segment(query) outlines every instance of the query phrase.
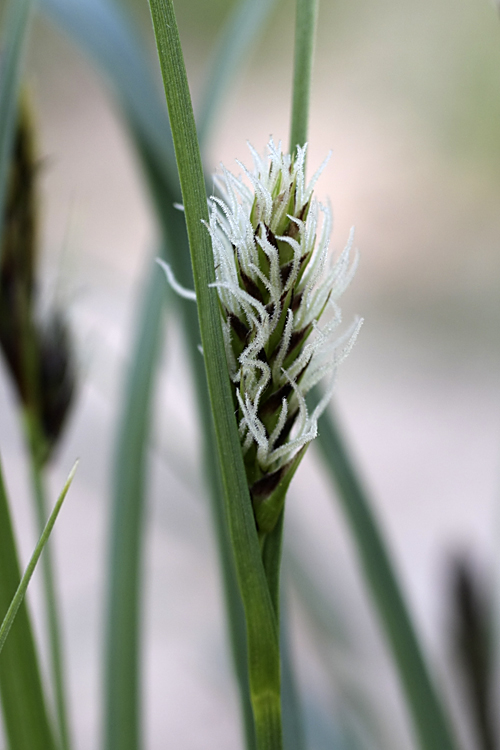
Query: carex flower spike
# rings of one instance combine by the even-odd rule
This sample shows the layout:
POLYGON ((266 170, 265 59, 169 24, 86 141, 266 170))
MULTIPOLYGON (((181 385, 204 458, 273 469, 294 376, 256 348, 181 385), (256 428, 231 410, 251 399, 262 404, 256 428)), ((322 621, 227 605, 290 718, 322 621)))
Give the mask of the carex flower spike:
MULTIPOLYGON (((350 282, 356 270, 358 255, 352 252, 352 231, 347 245, 336 261, 332 262, 329 251, 332 217, 330 204, 322 205, 313 196, 313 189, 327 162, 327 158, 306 186, 305 179, 305 161, 307 145, 298 148, 295 156, 287 154, 270 139, 264 159, 250 146, 253 162, 253 171, 238 162, 247 180, 237 177, 222 166, 222 174, 214 177, 219 194, 211 197, 208 229, 212 239, 216 279, 228 367, 234 387, 234 402, 248 481, 259 531, 264 534, 272 531, 282 510, 286 491, 309 443, 316 437, 318 420, 330 400, 338 365, 351 350, 363 320, 357 319, 340 338, 335 334, 342 317, 337 301, 350 282), (323 397, 310 414, 306 403, 306 393, 323 381, 323 397)), ((195 293, 178 285, 168 264, 161 261, 172 289, 185 299, 196 299, 195 293)))
POLYGON ((285 153, 270 139, 264 159, 250 146, 253 162, 252 171, 239 163, 249 184, 222 167, 222 174, 215 177, 219 195, 211 196, 209 230, 213 245, 217 290, 219 296, 228 365, 234 388, 234 397, 245 464, 259 531, 266 533, 272 530, 282 509, 286 489, 308 445, 316 436, 318 419, 330 399, 337 367, 352 348, 361 324, 357 319, 343 336, 337 337, 336 330, 342 319, 337 300, 352 279, 357 263, 357 254, 352 252, 352 234, 346 247, 335 263, 330 260, 328 251, 332 224, 331 207, 318 202, 313 195, 313 189, 328 160, 317 170, 309 184, 304 181, 306 146, 298 148, 295 157, 285 153), (320 381, 324 381, 324 396, 311 414, 307 408, 305 396, 320 381))
POLYGON ((31 114, 27 101, 22 99, 11 161, 7 197, 4 214, 0 271, 0 350, 10 372, 24 410, 37 425, 40 440, 39 459, 43 464, 49 459, 59 439, 73 399, 75 387, 75 371, 70 337, 62 312, 53 308, 42 320, 36 311, 37 284, 36 277, 38 249, 36 180, 39 166, 36 158, 31 114))

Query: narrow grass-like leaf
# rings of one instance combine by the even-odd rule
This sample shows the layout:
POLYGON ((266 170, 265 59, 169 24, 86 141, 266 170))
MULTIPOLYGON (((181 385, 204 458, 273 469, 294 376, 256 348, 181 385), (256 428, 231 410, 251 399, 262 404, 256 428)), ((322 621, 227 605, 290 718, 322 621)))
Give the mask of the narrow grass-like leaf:
MULTIPOLYGON (((8 179, 18 106, 18 98, 24 48, 28 30, 30 13, 34 0, 7 0, 3 13, 0 58, 0 240, 2 235, 4 210, 8 179)), ((0 261, 1 257, 2 244, 0 241, 0 261)))
POLYGON ((243 62, 249 53, 276 4, 277 0, 239 0, 230 15, 223 30, 216 48, 203 89, 201 105, 197 109, 197 126, 200 143, 206 142, 217 116, 217 112, 228 89, 238 73, 243 62))
POLYGON ((23 601, 30 581, 41 554, 48 540, 51 533, 77 469, 78 462, 75 462, 62 491, 51 513, 39 539, 14 596, 0 627, 0 654, 1 652, 19 609, 23 601))
POLYGON ((318 0, 296 0, 296 13, 293 90, 290 143, 290 152, 294 152, 297 146, 303 146, 307 140, 313 55, 315 32, 318 10, 318 0))
MULTIPOLYGON (((112 53, 95 45, 95 38, 99 38, 103 22, 110 33, 106 37, 108 45, 121 44, 131 29, 120 13, 111 18, 109 9, 93 12, 92 5, 76 1, 42 0, 42 4, 56 22, 91 56, 95 55, 96 61, 104 71, 116 92, 140 159, 163 235, 163 250, 177 277, 187 286, 193 284, 184 218, 172 205, 180 200, 180 192, 172 192, 172 185, 178 181, 177 174, 167 176, 168 160, 160 158, 157 151, 165 144, 166 111, 156 105, 149 107, 147 124, 156 117, 157 123, 155 128, 144 127, 142 120, 134 115, 135 99, 128 78, 127 64, 133 64, 132 55, 121 58, 119 50, 112 53), (121 59, 122 65, 110 64, 121 59), (162 132, 161 144, 156 134, 162 132)), ((217 460, 215 453, 203 360, 198 351, 199 329, 195 306, 188 304, 180 307, 189 345, 191 362, 197 387, 198 401, 205 436, 206 464, 214 523, 224 588, 230 640, 240 692, 247 748, 251 750, 255 744, 254 725, 249 693, 244 613, 237 584, 216 466, 217 460)), ((112 645, 114 655, 107 656, 106 699, 108 706, 122 700, 127 707, 131 705, 130 693, 136 694, 137 675, 116 690, 117 680, 112 666, 124 659, 125 663, 133 658, 129 649, 138 639, 137 631, 132 630, 128 639, 123 636, 112 645), (117 654, 119 646, 127 656, 117 654)), ((140 392, 147 381, 135 382, 130 378, 124 407, 133 421, 128 423, 133 433, 148 432, 141 422, 147 418, 148 410, 145 395, 140 392), (144 402, 143 413, 130 405, 131 400, 144 402)), ((156 328, 162 309, 155 294, 150 295, 148 285, 143 302, 143 325, 137 337, 137 347, 150 336, 150 328, 156 328)), ((127 731, 127 726, 107 719, 105 728, 106 742, 114 747, 117 743, 110 735, 127 731)), ((110 605, 113 612, 108 621, 108 632, 112 631, 113 623, 122 621, 116 592, 110 605)), ((132 605, 130 592, 121 588, 123 606, 129 613, 132 605)), ((130 725, 130 737, 135 735, 134 726, 137 722, 137 708, 127 714, 130 725)), ((117 705, 105 715, 126 714, 117 705)), ((152 271, 164 286, 162 274, 155 266, 152 271)), ((135 501, 143 503, 144 487, 135 501)), ((137 348, 131 358, 132 363, 138 360, 137 348)), ((141 461, 136 458, 136 469, 141 472, 141 461)))
MULTIPOLYGON (((26 602, 18 601, 17 616, 10 629, 9 636, 4 645, 0 658, 0 692, 5 730, 11 750, 57 750, 41 679, 36 648, 26 602)), ((4 620, 15 596, 21 578, 15 541, 9 511, 8 503, 0 468, 0 616, 5 623, 4 634, 7 630, 9 621, 4 620)))
MULTIPOLYGON (((67 707, 67 691, 64 673, 64 665, 61 622, 57 592, 55 568, 51 541, 47 540, 42 561, 42 567, 44 590, 44 601, 49 651, 49 660, 55 703, 57 726, 61 750, 70 750, 71 744, 69 723, 67 707)), ((26 407, 23 414, 26 437, 30 452, 30 464, 34 504, 40 534, 42 534, 47 522, 49 515, 47 503, 44 472, 45 464, 41 458, 44 450, 44 442, 39 421, 30 408, 26 407)))
POLYGON ((302 712, 299 708, 301 704, 293 663, 293 652, 289 629, 289 621, 286 595, 282 591, 280 601, 280 642, 282 677, 282 706, 283 740, 284 750, 305 750, 306 744, 304 732, 302 712))
MULTIPOLYGON (((204 363, 198 348, 200 340, 197 309, 193 303, 176 299, 186 335, 191 366, 193 373, 203 437, 205 475, 207 480, 226 606, 228 632, 239 689, 247 750, 253 750, 255 746, 255 733, 253 715, 250 700, 247 660, 247 643, 244 611, 238 586, 225 511, 207 387, 204 363)), ((173 205, 180 197, 172 195, 147 147, 138 139, 136 143, 162 229, 164 240, 163 251, 169 251, 168 258, 176 277, 186 286, 192 287, 192 275, 184 217, 173 205)))
POLYGON ((174 11, 171 0, 151 0, 150 4, 164 83, 181 186, 197 297, 201 338, 218 450, 227 512, 237 571, 247 622, 250 687, 259 749, 278 750, 281 744, 280 693, 280 669, 277 625, 261 560, 256 528, 246 478, 235 417, 230 381, 226 363, 217 294, 210 286, 215 280, 211 242, 202 220, 208 222, 207 197, 190 96, 174 11))
MULTIPOLYGON (((180 200, 180 194, 171 191, 178 177, 164 174, 169 163, 157 155, 159 143, 155 133, 164 133, 164 112, 156 105, 148 110, 149 122, 155 115, 158 119, 157 127, 148 130, 134 114, 135 99, 129 100, 133 92, 127 81, 128 73, 126 65, 117 66, 108 62, 122 58, 106 49, 103 54, 99 45, 95 45, 94 36, 99 40, 104 21, 107 29, 106 44, 113 44, 125 38, 124 27, 130 34, 130 27, 121 13, 116 13, 114 19, 110 17, 111 5, 102 11, 95 7, 96 0, 88 4, 75 0, 42 0, 42 5, 59 25, 68 32, 83 49, 92 56, 104 71, 116 92, 139 155, 164 237, 163 249, 176 247, 176 253, 170 253, 168 258, 176 276, 186 286, 192 286, 192 278, 184 219, 173 207, 173 203, 180 200)), ((198 351, 199 329, 195 305, 179 304, 187 335, 191 362, 197 387, 198 402, 204 434, 206 474, 210 489, 211 503, 225 595, 230 641, 239 685, 247 748, 252 749, 255 743, 254 723, 250 704, 246 652, 246 637, 244 615, 238 588, 217 472, 211 415, 209 410, 203 361, 198 351)), ((116 682, 108 671, 108 691, 113 691, 116 682)), ((155 314, 150 308, 149 319, 154 326, 154 314, 161 315, 157 306, 155 314)), ((231 41, 221 40, 221 49, 231 48, 231 41)), ((222 88, 211 77, 212 84, 219 93, 222 88)), ((266 15, 256 8, 262 23, 266 15)), ((130 64, 133 58, 127 55, 122 61, 130 64)), ((125 592, 126 607, 130 606, 130 598, 125 592)), ((246 49, 241 44, 237 50, 241 55, 246 49)), ((138 392, 131 389, 129 397, 133 398, 138 392)), ((145 301, 154 307, 154 297, 145 301)), ((133 689, 134 681, 130 681, 129 688, 133 689)), ((122 693, 128 688, 121 686, 122 693)), ((224 70, 217 71, 222 75, 224 70)))
POLYGON ((355 541, 365 579, 370 590, 394 657, 414 725, 415 732, 422 750, 455 750, 457 746, 439 696, 430 676, 390 558, 369 501, 358 477, 332 414, 327 410, 319 420, 317 442, 326 466, 338 489, 338 495, 355 541))
POLYGON ((142 547, 144 526, 148 440, 153 387, 161 333, 162 310, 168 289, 156 265, 152 260, 133 351, 135 355, 129 370, 121 419, 118 426, 113 488, 113 503, 110 530, 111 577, 108 583, 107 618, 105 717, 105 747, 109 750, 134 750, 141 746, 140 707, 140 593, 142 585, 142 547))
MULTIPOLYGON (((419 742, 422 750, 453 750, 456 746, 439 697, 431 680, 391 562, 369 503, 331 413, 326 410, 318 422, 318 443, 331 475, 338 487, 340 498, 354 537, 367 582, 370 588, 393 653, 419 742)), ((295 59, 290 149, 307 142, 308 119, 314 36, 317 14, 317 0, 297 0, 295 59)), ((318 389, 311 395, 313 400, 319 401, 318 389)))

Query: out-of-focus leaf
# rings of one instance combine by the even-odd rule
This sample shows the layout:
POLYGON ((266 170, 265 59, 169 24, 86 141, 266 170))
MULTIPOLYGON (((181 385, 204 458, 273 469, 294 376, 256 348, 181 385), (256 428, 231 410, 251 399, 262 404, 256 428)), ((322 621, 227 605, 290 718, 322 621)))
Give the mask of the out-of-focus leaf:
POLYGON ((456 750, 457 746, 442 701, 431 678, 396 576, 394 568, 371 506, 352 463, 332 412, 326 410, 319 421, 317 443, 326 467, 338 490, 337 494, 351 529, 356 546, 365 580, 371 593, 396 664, 414 726, 416 736, 422 750, 456 750))
POLYGON ((125 406, 118 426, 113 488, 113 504, 110 530, 111 562, 107 602, 107 626, 105 716, 105 747, 109 749, 134 750, 141 745, 139 682, 141 649, 139 633, 140 621, 140 593, 142 586, 142 552, 147 465, 147 452, 153 390, 162 326, 162 311, 167 292, 166 284, 156 264, 152 261, 133 350, 136 355, 129 368, 124 401, 125 406))
POLYGON ((200 141, 202 145, 207 139, 217 119, 218 111, 224 98, 250 52, 276 5, 278 0, 240 0, 236 4, 226 23, 214 52, 208 74, 203 89, 201 105, 197 108, 197 127, 200 141))
POLYGON ((0 626, 0 654, 21 605, 24 599, 28 586, 44 547, 48 540, 74 476, 77 466, 77 462, 72 469, 64 487, 49 517, 34 551, 13 598, 0 626))
POLYGON ((148 61, 148 53, 140 44, 123 9, 111 0, 40 0, 40 5, 45 14, 77 42, 78 46, 93 60, 112 85, 125 117, 125 121, 134 133, 140 133, 143 141, 148 143, 160 164, 165 179, 171 178, 175 187, 178 183, 166 108, 154 75, 148 61))
MULTIPOLYGON (((47 706, 41 679, 36 648, 27 607, 18 597, 19 608, 0 656, 0 692, 4 723, 9 745, 13 750, 57 750, 52 727, 47 711, 47 706)), ((15 541, 9 511, 8 503, 0 467, 0 617, 3 621, 16 594, 21 579, 15 541)))
POLYGON ((280 688, 280 673, 277 623, 263 567, 240 444, 226 359, 217 292, 213 287, 215 274, 210 237, 201 222, 208 224, 208 210, 204 178, 189 90, 173 6, 171 0, 150 0, 150 4, 169 113, 183 200, 192 263, 202 345, 220 465, 225 504, 240 590, 246 614, 250 687, 258 747, 281 747, 280 688))
MULTIPOLYGON (((19 88, 22 68, 23 55, 33 0, 8 0, 3 12, 0 57, 0 240, 2 235, 3 218, 14 136, 17 115, 19 88)), ((0 254, 3 247, 0 242, 0 254)))

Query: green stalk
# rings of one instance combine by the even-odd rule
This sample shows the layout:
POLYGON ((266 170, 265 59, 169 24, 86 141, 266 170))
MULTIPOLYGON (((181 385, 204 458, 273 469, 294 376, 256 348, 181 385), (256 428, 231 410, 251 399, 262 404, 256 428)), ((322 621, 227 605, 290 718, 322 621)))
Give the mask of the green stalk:
POLYGON ((9 628, 8 638, 5 642, 0 657, 0 693, 5 734, 11 750, 60 750, 54 737, 41 678, 36 648, 28 608, 19 593, 20 572, 14 536, 9 512, 9 508, 0 465, 0 617, 2 624, 0 639, 3 641, 9 628))
MULTIPOLYGON (((337 483, 341 501, 355 539, 367 582, 370 587, 390 644, 405 692, 419 742, 422 750, 453 750, 456 746, 440 700, 431 680, 408 612, 380 532, 370 506, 349 457, 333 417, 326 411, 318 422, 319 445, 333 479, 337 483)), ((317 15, 317 0, 297 0, 297 14, 294 85, 291 133, 291 150, 307 142, 307 134, 314 33, 317 15)))
POLYGON ((135 750, 141 746, 140 715, 140 618, 141 614, 140 593, 142 586, 142 546, 144 535, 146 474, 148 441, 152 393, 162 326, 162 310, 166 297, 166 285, 155 263, 151 261, 151 269, 133 350, 136 355, 130 366, 126 388, 125 407, 119 424, 114 476, 112 516, 110 527, 110 579, 108 583, 107 610, 106 671, 104 725, 104 742, 107 750, 135 750))
POLYGON ((318 10, 318 0, 297 0, 296 9, 294 68, 291 124, 290 143, 290 154, 299 146, 303 146, 307 141, 312 70, 314 41, 318 10))
MULTIPOLYGON (((204 364, 198 348, 199 340, 198 313, 194 304, 176 299, 185 332, 194 380, 202 431, 204 454, 204 467, 208 485, 212 516, 217 543, 227 617, 228 633, 239 690, 246 745, 247 750, 255 750, 255 729, 250 699, 248 669, 246 656, 247 648, 245 617, 236 577, 235 566, 223 500, 223 496, 208 395, 204 364)), ((173 205, 180 200, 178 195, 173 195, 158 169, 156 160, 152 158, 147 146, 136 138, 136 143, 162 229, 164 257, 171 263, 175 275, 185 287, 192 286, 192 276, 184 217, 173 205), (175 246, 176 252, 171 251, 175 246)), ((160 315, 160 309, 150 311, 150 315, 160 315)), ((164 283, 160 268, 156 270, 164 283)), ((144 301, 151 307, 151 299, 144 301)))
POLYGON ((392 564, 370 503, 361 484, 335 420, 330 412, 325 412, 318 422, 318 444, 326 466, 338 489, 338 496, 354 537, 365 578, 374 600, 396 664, 412 718, 417 739, 422 750, 455 750, 457 746, 439 696, 432 681, 392 564))
MULTIPOLYGON (((162 152, 171 150, 170 133, 165 134, 166 122, 161 105, 154 100, 156 89, 151 85, 149 72, 143 64, 144 57, 121 8, 108 6, 101 0, 89 0, 84 4, 76 0, 40 0, 44 9, 101 68, 113 86, 137 149, 162 231, 164 256, 172 266, 175 276, 186 286, 192 286, 192 280, 184 218, 172 207, 181 197, 172 187, 178 179, 166 174, 170 161, 162 152)), ((237 581, 220 485, 203 361, 198 351, 199 331, 196 308, 192 303, 178 303, 186 333, 203 429, 206 473, 226 606, 228 633, 238 683, 247 750, 255 748, 255 731, 249 691, 245 618, 237 581)), ((200 141, 208 131, 223 90, 241 64, 241 59, 275 4, 275 0, 240 0, 225 27, 207 80, 204 104, 200 109, 200 141)), ((108 643, 115 656, 106 658, 107 705, 115 704, 113 711, 106 711, 105 735, 109 744, 113 733, 130 737, 137 735, 138 709, 122 711, 119 724, 109 718, 116 711, 120 699, 131 705, 130 693, 136 693, 137 677, 122 681, 115 678, 112 665, 132 661, 133 642, 140 638, 136 630, 129 640, 123 635, 115 641, 111 637, 115 624, 123 621, 117 594, 109 603, 113 611, 108 622, 108 643)), ((147 419, 148 408, 142 412, 131 408, 130 402, 143 399, 140 383, 129 377, 123 408, 129 413, 128 429, 137 434, 143 430, 141 423, 147 419)), ((161 314, 162 304, 149 294, 151 280, 145 288, 144 311, 135 347, 140 347, 161 314)), ((294 691, 286 688, 289 669, 282 674, 284 706, 291 715, 290 721, 297 720, 298 712, 293 703, 294 691)), ((130 591, 122 588, 123 606, 128 613, 131 606, 130 591)), ((164 282, 160 270, 153 268, 151 272, 164 282)), ((133 364, 139 358, 137 349, 130 359, 133 364)), ((143 502, 143 487, 135 502, 143 502)), ((119 574, 112 573, 117 582, 119 574)), ((141 524, 135 531, 141 533, 141 524)))
MULTIPOLYGON (((4 8, 0 74, 0 226, 0 240, 2 235, 4 216, 4 207, 7 190, 7 185, 18 106, 18 99, 24 48, 28 30, 30 13, 34 0, 8 0, 4 8)), ((2 245, 0 241, 0 260, 1 262, 2 245)))
POLYGON ((150 4, 167 102, 182 192, 198 305, 200 332, 220 463, 225 502, 240 588, 246 615, 247 627, 250 688, 259 750, 279 750, 282 746, 280 707, 280 667, 277 623, 260 555, 259 545, 241 452, 223 340, 217 294, 210 286, 215 280, 211 242, 202 220, 208 222, 207 199, 192 107, 174 11, 171 0, 150 0, 150 4))
MULTIPOLYGON (((66 697, 67 693, 64 676, 62 640, 58 600, 56 590, 54 567, 51 545, 49 541, 45 546, 42 562, 47 628, 49 643, 50 665, 60 743, 62 750, 70 750, 71 744, 66 697)), ((43 446, 38 427, 35 420, 30 415, 26 415, 25 421, 27 426, 28 440, 30 450, 32 486, 38 527, 41 535, 47 523, 48 512, 43 473, 43 464, 39 457, 43 450, 43 446)))

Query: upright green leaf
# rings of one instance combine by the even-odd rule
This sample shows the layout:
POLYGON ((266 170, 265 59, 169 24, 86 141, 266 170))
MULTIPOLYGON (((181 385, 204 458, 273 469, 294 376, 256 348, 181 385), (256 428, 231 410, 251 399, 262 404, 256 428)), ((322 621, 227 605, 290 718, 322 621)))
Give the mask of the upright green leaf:
POLYGON ((307 141, 308 126, 312 72, 313 54, 318 8, 318 0, 296 0, 296 15, 295 34, 293 91, 290 142, 290 152, 294 151, 297 146, 303 146, 307 141))
POLYGON ((105 747, 109 750, 134 750, 141 746, 140 707, 140 664, 141 652, 140 633, 142 574, 142 545, 144 536, 145 500, 148 442, 153 387, 162 325, 161 311, 166 297, 166 286, 156 264, 152 263, 143 308, 138 322, 137 339, 133 349, 135 356, 129 369, 124 401, 125 406, 118 426, 113 488, 113 503, 110 530, 110 579, 108 583, 105 714, 105 747))
POLYGON ((377 609, 391 649, 405 693, 408 708, 412 716, 416 735, 422 750, 455 750, 457 746, 440 698, 432 681, 426 664, 390 558, 369 501, 365 493, 331 412, 325 412, 319 421, 318 428, 319 433, 318 444, 327 469, 338 488, 338 495, 355 541, 363 572, 377 609))
POLYGON ((277 750, 281 745, 280 696, 280 674, 277 624, 261 560, 256 528, 246 478, 235 417, 222 333, 217 294, 211 286, 215 280, 211 241, 202 220, 208 223, 207 197, 190 96, 173 6, 170 0, 151 0, 150 4, 164 83, 181 186, 192 262, 207 380, 218 449, 225 500, 237 571, 247 622, 250 686, 259 749, 277 750))
MULTIPOLYGON (((19 88, 22 68, 23 55, 28 29, 30 13, 34 0, 7 0, 2 19, 1 47, 0 52, 0 239, 2 234, 3 218, 8 179, 17 113, 19 88)), ((0 254, 2 245, 0 241, 0 254)))
MULTIPOLYGON (((335 422, 327 410, 318 422, 319 446, 331 475, 338 487, 340 498, 354 537, 367 582, 370 588, 397 665, 419 742, 422 750, 453 750, 455 743, 439 697, 430 678, 412 623, 401 593, 393 568, 370 506, 335 422)), ((317 0, 297 0, 295 59, 290 149, 307 142, 307 136, 314 36, 318 7, 317 0)), ((312 400, 319 401, 319 392, 317 388, 312 400)))
MULTIPOLYGON (((191 367, 194 379, 201 429, 203 436, 204 468, 207 481, 225 600, 228 633, 239 689, 246 744, 248 750, 255 748, 255 734, 253 716, 250 700, 248 671, 246 630, 244 612, 238 585, 223 499, 221 480, 213 431, 213 425, 208 396, 204 363, 198 348, 200 340, 197 309, 191 301, 176 299, 186 336, 191 367)), ((147 147, 137 139, 136 143, 161 226, 164 239, 163 251, 174 271, 175 276, 186 286, 192 286, 192 275, 184 217, 173 205, 180 197, 172 195, 147 147)))
MULTIPOLYGON (((105 0, 93 0, 88 3, 77 0, 41 0, 42 7, 101 67, 113 86, 136 145, 164 237, 163 248, 177 278, 187 286, 193 285, 183 216, 173 208, 173 203, 180 200, 180 194, 171 187, 177 183, 177 176, 166 174, 170 162, 158 155, 158 148, 164 148, 165 108, 154 104, 147 109, 148 126, 156 116, 156 127, 147 127, 135 113, 136 101, 129 79, 136 80, 137 73, 128 69, 128 65, 135 65, 130 49, 139 49, 136 41, 131 45, 126 41, 132 31, 121 10, 105 0), (105 37, 105 47, 95 41, 105 37), (114 52, 107 49, 111 45, 118 47, 114 52)), ((210 412, 208 405, 203 361, 198 351, 199 333, 196 309, 192 303, 178 305, 185 325, 204 435, 205 458, 218 551, 220 558, 228 620, 228 628, 239 685, 247 748, 254 748, 254 729, 249 694, 244 615, 237 584, 218 478, 210 412)), ((260 0, 254 4, 244 0, 240 7, 245 8, 245 27, 238 30, 244 40, 251 33, 256 34, 256 19, 263 23, 272 5, 272 0, 264 7, 260 0)), ((226 56, 230 49, 232 69, 238 68, 236 56, 246 53, 249 44, 242 43, 234 46, 234 15, 224 30, 216 60, 226 56)), ((155 315, 161 315, 160 306, 147 294, 144 303, 150 307, 148 316, 144 315, 143 324, 154 326, 155 315)), ((222 87, 215 77, 226 74, 226 70, 215 63, 209 76, 210 87, 220 95, 222 87)), ((116 681, 108 667, 107 692, 114 692, 107 700, 119 700, 114 690, 116 681)), ((141 398, 139 390, 131 387, 125 399, 141 398)), ((148 333, 145 326, 137 338, 138 345, 148 333)), ((130 595, 124 592, 124 607, 130 607, 130 595)), ((145 418, 147 412, 133 411, 138 419, 145 418)), ((109 722, 106 734, 114 727, 117 733, 116 722, 109 722)), ((120 618, 115 600, 113 618, 120 618)), ((135 680, 130 680, 128 689, 134 691, 135 680)), ((144 55, 134 55, 143 66, 144 55)), ((121 639, 121 649, 128 649, 125 639, 121 639)), ((155 96, 155 88, 148 84, 147 89, 155 96)), ((122 684, 120 692, 122 698, 127 686, 122 684)), ((132 726, 137 712, 130 712, 132 726)))
MULTIPOLYGON (((16 618, 0 655, 0 692, 5 730, 11 750, 57 750, 50 719, 47 712, 47 707, 38 664, 38 658, 28 611, 25 603, 20 603, 18 609, 16 618)), ((21 578, 9 509, 0 467, 0 619, 3 621, 14 598, 21 578)))

